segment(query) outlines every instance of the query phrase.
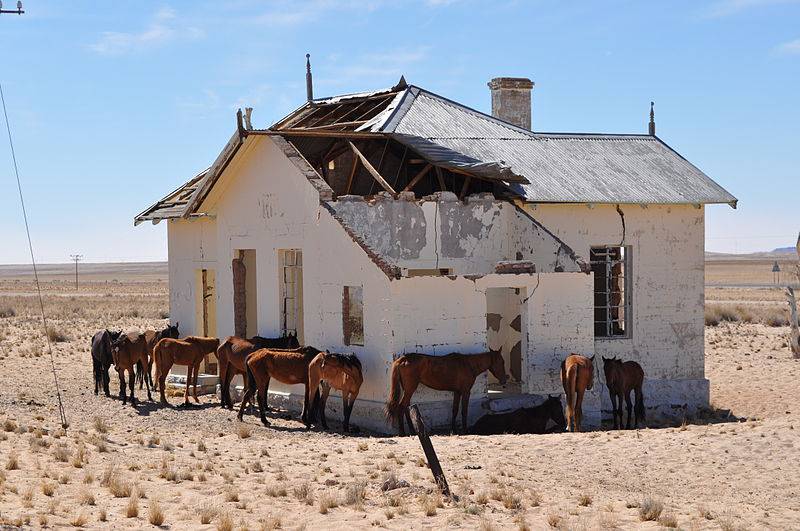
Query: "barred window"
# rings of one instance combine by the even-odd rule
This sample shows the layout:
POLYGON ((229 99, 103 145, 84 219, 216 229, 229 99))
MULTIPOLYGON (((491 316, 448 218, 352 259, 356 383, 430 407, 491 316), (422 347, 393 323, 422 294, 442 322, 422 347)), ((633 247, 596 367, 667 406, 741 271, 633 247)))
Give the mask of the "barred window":
POLYGON ((364 346, 363 308, 363 290, 361 286, 344 286, 343 291, 343 341, 345 345, 353 345, 364 346))
POLYGON ((630 254, 629 248, 622 246, 591 247, 591 267, 594 274, 594 305, 595 337, 607 338, 618 337, 628 337, 630 333, 630 326, 631 304, 629 293, 630 254))

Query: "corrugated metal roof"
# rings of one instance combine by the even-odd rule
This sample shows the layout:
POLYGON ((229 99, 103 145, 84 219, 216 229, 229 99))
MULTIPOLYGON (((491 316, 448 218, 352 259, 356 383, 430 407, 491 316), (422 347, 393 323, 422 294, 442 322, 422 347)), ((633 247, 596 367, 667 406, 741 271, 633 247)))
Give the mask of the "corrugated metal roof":
POLYGON ((383 123, 374 125, 371 131, 391 134, 398 140, 416 149, 435 153, 437 145, 441 152, 454 152, 463 158, 508 168, 511 173, 526 177, 528 184, 510 183, 509 187, 531 202, 567 202, 673 204, 735 203, 737 199, 655 136, 646 135, 532 133, 416 87, 411 86, 393 114, 383 123))

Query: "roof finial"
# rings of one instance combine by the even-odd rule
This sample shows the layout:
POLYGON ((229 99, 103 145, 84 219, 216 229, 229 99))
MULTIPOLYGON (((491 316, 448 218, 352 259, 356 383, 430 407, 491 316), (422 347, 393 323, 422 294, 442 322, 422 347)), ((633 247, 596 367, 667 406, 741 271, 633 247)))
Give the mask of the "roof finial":
POLYGON ((650 136, 655 136, 656 134, 655 122, 654 117, 654 103, 652 100, 651 102, 650 116, 649 127, 649 131, 648 131, 650 136))
POLYGON ((311 70, 310 59, 310 54, 307 53, 306 56, 307 61, 306 68, 306 79, 307 97, 307 101, 311 102, 313 99, 313 87, 311 70))

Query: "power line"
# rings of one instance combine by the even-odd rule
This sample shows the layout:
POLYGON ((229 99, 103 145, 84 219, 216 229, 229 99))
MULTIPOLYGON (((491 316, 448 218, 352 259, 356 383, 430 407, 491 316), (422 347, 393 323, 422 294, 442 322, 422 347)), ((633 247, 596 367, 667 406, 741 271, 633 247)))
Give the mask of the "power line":
POLYGON ((12 137, 10 123, 8 119, 7 111, 1 82, 0 84, 0 101, 2 101, 3 112, 4 116, 16 179, 23 216, 34 275, 42 319, 43 330, 45 338, 47 342, 48 349, 54 381, 62 427, 66 430, 68 425, 60 391, 56 369, 48 329, 36 264, 35 258, 24 199, 12 137))
POLYGON ((78 290, 78 262, 83 259, 83 255, 77 254, 72 254, 71 256, 70 254, 70 259, 75 262, 75 287, 76 293, 78 290))

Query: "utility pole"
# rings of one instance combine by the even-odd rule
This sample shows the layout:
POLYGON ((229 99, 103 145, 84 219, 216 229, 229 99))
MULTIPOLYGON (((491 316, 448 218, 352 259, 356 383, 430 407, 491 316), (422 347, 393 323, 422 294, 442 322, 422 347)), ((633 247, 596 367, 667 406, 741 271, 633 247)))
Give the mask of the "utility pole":
POLYGON ((77 254, 73 254, 75 255, 70 255, 71 261, 72 259, 75 263, 75 287, 76 293, 78 290, 78 262, 83 259, 83 255, 77 254))
POLYGON ((0 14, 16 14, 20 15, 26 12, 21 8, 23 7, 22 2, 23 1, 19 0, 16 5, 17 5, 17 9, 15 10, 6 10, 2 9, 2 1, 0 1, 0 14))

